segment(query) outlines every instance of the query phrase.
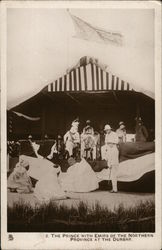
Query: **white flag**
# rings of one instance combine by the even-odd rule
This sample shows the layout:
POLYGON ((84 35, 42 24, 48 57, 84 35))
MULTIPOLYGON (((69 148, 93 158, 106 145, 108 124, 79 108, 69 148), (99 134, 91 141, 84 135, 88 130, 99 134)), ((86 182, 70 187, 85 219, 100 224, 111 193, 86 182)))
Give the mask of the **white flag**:
POLYGON ((121 46, 123 42, 123 36, 119 32, 107 31, 100 28, 95 27, 79 18, 69 13, 73 21, 75 26, 76 36, 78 38, 84 39, 86 40, 98 42, 107 44, 110 43, 121 46))
POLYGON ((33 121, 37 121, 40 120, 40 117, 30 117, 21 113, 13 111, 13 114, 14 112, 17 116, 22 117, 29 120, 33 121))

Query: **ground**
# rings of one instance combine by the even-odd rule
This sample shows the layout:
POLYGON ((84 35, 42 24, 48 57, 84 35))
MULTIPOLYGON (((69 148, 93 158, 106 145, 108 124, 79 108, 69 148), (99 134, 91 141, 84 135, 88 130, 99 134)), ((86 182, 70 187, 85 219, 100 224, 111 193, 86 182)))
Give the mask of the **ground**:
MULTIPOLYGON (((97 202, 101 205, 105 206, 112 210, 120 204, 122 204, 126 208, 133 207, 140 203, 140 202, 151 201, 155 201, 155 194, 153 193, 133 193, 125 192, 111 193, 108 191, 99 191, 101 190, 87 193, 67 193, 70 198, 70 199, 61 200, 57 200, 55 201, 59 204, 64 204, 70 207, 71 206, 77 206, 81 200, 85 202, 90 206, 94 205, 97 202)), ((34 206, 35 204, 39 204, 39 201, 34 197, 33 193, 31 194, 24 194, 12 193, 8 192, 8 205, 12 207, 14 202, 22 200, 23 201, 31 204, 31 206, 34 206)))

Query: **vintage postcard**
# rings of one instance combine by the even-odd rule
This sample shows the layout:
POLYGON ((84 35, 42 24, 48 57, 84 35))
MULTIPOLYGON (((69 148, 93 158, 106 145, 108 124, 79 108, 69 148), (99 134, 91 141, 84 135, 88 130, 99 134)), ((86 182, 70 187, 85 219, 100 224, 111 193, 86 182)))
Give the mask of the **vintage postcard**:
POLYGON ((2 250, 23 249, 124 249, 144 249, 161 250, 161 151, 161 5, 159 1, 1 1, 1 246, 2 250))

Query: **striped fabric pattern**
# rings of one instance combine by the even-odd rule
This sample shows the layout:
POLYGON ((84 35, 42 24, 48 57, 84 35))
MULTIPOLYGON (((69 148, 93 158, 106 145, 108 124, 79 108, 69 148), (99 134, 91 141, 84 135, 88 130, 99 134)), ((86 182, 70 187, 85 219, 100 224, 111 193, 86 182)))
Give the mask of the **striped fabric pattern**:
POLYGON ((122 80, 118 77, 110 73, 105 71, 95 64, 89 63, 89 64, 75 68, 69 73, 63 76, 51 83, 47 86, 47 91, 50 92, 64 92, 68 91, 72 92, 83 91, 99 91, 114 90, 118 90, 133 91, 129 83, 122 80))

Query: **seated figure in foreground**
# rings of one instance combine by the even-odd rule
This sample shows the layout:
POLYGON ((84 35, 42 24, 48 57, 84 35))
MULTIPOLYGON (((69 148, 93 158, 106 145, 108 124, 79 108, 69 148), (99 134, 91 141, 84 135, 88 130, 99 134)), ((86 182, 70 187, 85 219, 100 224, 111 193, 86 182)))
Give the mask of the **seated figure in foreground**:
POLYGON ((16 165, 13 171, 8 178, 7 185, 8 189, 12 192, 25 193, 29 193, 33 191, 32 187, 32 183, 30 178, 27 173, 27 169, 29 166, 28 162, 21 160, 16 164, 16 165))

